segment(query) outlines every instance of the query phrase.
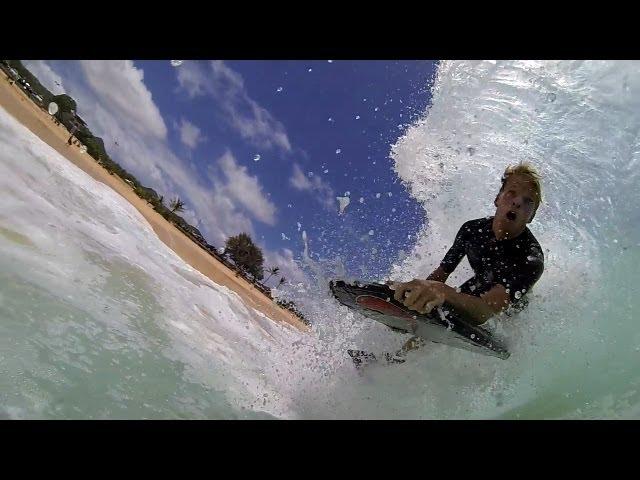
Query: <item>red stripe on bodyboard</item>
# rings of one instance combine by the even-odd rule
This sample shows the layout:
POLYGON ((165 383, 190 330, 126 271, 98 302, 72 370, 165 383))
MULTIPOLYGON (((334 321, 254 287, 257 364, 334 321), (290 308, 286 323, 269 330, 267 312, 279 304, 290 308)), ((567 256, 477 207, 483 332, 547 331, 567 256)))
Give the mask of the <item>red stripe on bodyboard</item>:
POLYGON ((355 300, 358 305, 366 309, 376 311, 383 314, 406 319, 414 318, 404 310, 397 306, 378 297, 369 295, 359 295, 355 300))

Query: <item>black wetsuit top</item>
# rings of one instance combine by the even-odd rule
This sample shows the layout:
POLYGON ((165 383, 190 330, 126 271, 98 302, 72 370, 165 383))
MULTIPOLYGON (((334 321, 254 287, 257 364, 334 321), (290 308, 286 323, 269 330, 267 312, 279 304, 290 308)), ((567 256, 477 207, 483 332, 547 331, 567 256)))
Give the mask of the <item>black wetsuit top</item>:
POLYGON ((544 268, 544 257, 540 245, 527 227, 518 237, 508 240, 497 240, 492 230, 493 217, 486 217, 465 222, 458 232, 453 245, 446 254, 440 266, 448 274, 454 270, 466 254, 475 275, 460 286, 461 293, 479 296, 488 291, 497 284, 502 284, 507 290, 511 299, 511 306, 518 310, 526 306, 525 293, 529 291, 541 276, 544 268))

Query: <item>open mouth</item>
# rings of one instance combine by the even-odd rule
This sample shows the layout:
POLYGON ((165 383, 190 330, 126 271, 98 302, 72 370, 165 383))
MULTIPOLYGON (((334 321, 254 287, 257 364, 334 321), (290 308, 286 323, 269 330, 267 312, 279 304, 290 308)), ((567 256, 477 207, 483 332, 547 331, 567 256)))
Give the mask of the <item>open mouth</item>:
POLYGON ((508 211, 506 215, 506 218, 511 221, 515 221, 517 218, 517 214, 513 211, 508 211))

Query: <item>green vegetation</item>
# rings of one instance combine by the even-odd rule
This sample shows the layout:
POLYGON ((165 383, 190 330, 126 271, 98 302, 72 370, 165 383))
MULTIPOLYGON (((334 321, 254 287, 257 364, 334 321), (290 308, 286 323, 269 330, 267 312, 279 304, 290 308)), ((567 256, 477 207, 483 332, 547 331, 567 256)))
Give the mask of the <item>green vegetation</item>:
POLYGON ((20 60, 7 60, 4 62, 19 73, 20 77, 30 84, 30 86, 34 92, 42 97, 44 105, 48 105, 51 100, 54 96, 48 89, 44 87, 34 75, 28 70, 24 66, 20 60))
POLYGON ((239 235, 228 238, 225 247, 225 251, 239 268, 245 271, 255 279, 260 280, 264 279, 264 273, 263 268, 264 258, 262 252, 253 242, 250 236, 245 233, 240 233, 239 235))
MULTIPOLYGON (((61 123, 83 144, 87 147, 87 153, 112 175, 116 175, 129 184, 137 195, 148 202, 157 212, 174 225, 192 240, 229 268, 241 275, 272 300, 271 291, 261 282, 264 277, 264 258, 261 249, 255 245, 249 235, 245 233, 230 237, 226 242, 224 253, 220 254, 215 247, 209 244, 199 230, 175 213, 184 211, 185 203, 177 197, 170 202, 168 208, 164 203, 164 196, 159 195, 154 189, 142 185, 137 178, 123 168, 107 154, 102 138, 94 136, 86 124, 77 116, 77 102, 67 94, 55 95, 43 86, 35 76, 18 60, 3 60, 3 69, 7 65, 15 69, 23 80, 29 83, 32 90, 43 98, 41 108, 46 109, 53 100, 58 106, 58 111, 55 115, 56 120, 61 123)), ((293 302, 276 299, 275 302, 281 307, 291 311, 308 324, 307 320, 297 311, 293 302)), ((279 267, 275 266, 268 269, 269 279, 280 272, 279 267)), ((283 285, 287 280, 283 276, 277 286, 283 285)))
POLYGON ((310 325, 310 322, 306 319, 302 313, 298 311, 294 303, 290 301, 283 300, 277 299, 276 302, 278 305, 290 311, 300 318, 306 325, 310 325))
POLYGON ((54 102, 58 105, 59 109, 59 113, 63 112, 66 113, 74 113, 77 108, 77 103, 73 98, 66 94, 57 95, 52 97, 50 101, 54 102))
POLYGON ((107 154, 105 149, 103 140, 99 137, 89 136, 83 138, 83 132, 77 131, 76 134, 77 138, 85 145, 87 146, 87 153, 92 157, 97 160, 104 158, 108 158, 107 154))

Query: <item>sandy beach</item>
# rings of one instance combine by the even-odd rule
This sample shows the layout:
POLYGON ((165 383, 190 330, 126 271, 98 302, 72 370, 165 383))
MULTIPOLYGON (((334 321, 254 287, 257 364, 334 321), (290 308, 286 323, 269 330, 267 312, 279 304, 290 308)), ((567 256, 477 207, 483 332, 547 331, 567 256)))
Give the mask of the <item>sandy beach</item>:
POLYGON ((280 307, 249 283, 205 251, 159 214, 144 200, 137 196, 131 187, 116 175, 112 175, 87 154, 80 151, 79 146, 66 144, 70 134, 63 125, 56 125, 48 114, 42 110, 16 85, 10 85, 3 72, 0 76, 0 106, 46 143, 75 165, 94 178, 110 187, 124 198, 141 213, 161 240, 187 263, 219 285, 223 285, 237 293, 247 306, 261 312, 274 321, 288 324, 302 331, 308 331, 309 327, 289 311, 280 307))

